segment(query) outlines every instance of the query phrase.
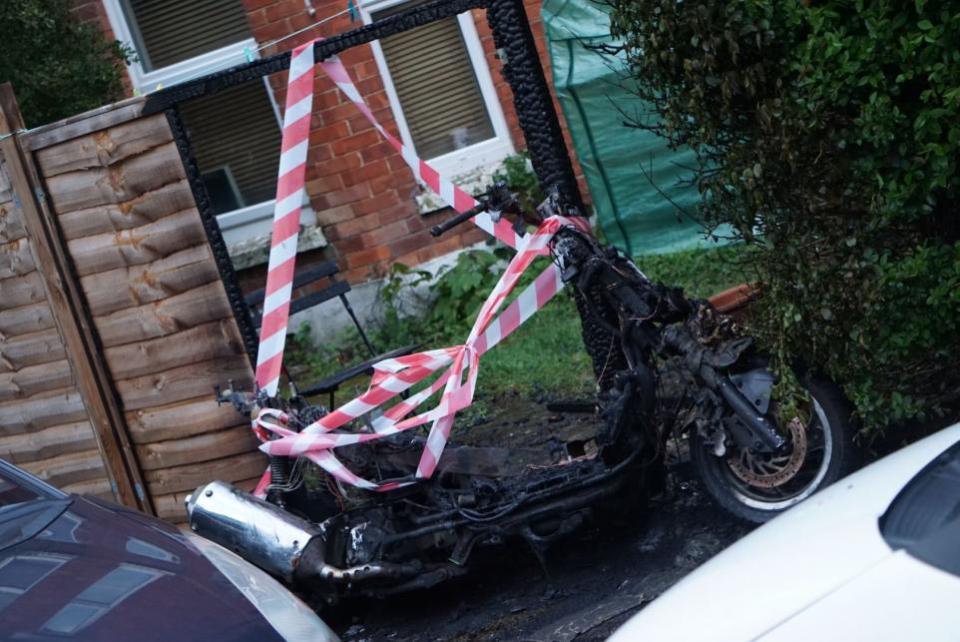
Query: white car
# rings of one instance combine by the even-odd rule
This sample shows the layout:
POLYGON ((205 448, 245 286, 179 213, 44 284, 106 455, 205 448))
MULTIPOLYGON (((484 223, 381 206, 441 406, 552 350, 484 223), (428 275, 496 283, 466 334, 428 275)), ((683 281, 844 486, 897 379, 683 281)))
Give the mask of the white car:
POLYGON ((638 641, 826 641, 960 641, 960 427, 959 423, 899 451, 838 482, 745 537, 695 571, 624 624, 609 640, 613 642, 638 641))

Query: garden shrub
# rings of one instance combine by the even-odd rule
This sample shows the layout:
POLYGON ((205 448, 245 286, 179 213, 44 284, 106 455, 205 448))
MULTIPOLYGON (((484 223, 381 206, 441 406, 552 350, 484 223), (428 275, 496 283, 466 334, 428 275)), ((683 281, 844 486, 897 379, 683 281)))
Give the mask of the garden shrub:
POLYGON ((632 123, 658 131, 673 144, 693 147, 699 158, 697 182, 703 198, 701 214, 710 225, 731 224, 737 236, 755 246, 747 257, 766 284, 754 331, 783 364, 797 357, 843 384, 868 428, 879 429, 908 420, 929 420, 956 410, 960 399, 960 199, 957 170, 960 159, 960 0, 611 0, 613 32, 623 39, 631 75, 640 80, 639 96, 651 110, 632 123))
POLYGON ((466 337, 483 303, 496 284, 511 254, 509 250, 499 247, 492 250, 468 250, 460 253, 454 265, 442 267, 435 275, 400 264, 393 265, 379 293, 379 306, 382 310, 383 316, 377 329, 387 344, 395 344, 460 340, 466 337), (411 287, 427 282, 426 301, 418 305, 423 310, 413 315, 408 314, 400 299, 411 287))
POLYGON ((122 66, 132 55, 131 51, 115 41, 108 41, 95 25, 80 22, 71 14, 68 0, 5 0, 0 16, 0 40, 3 44, 3 54, 0 58, 0 82, 8 81, 12 83, 27 125, 31 127, 50 122, 100 106, 123 97, 122 66))
POLYGON ((493 181, 502 182, 517 196, 521 209, 525 211, 534 211, 545 198, 536 175, 532 167, 529 151, 525 150, 508 156, 502 161, 501 167, 493 174, 493 181))

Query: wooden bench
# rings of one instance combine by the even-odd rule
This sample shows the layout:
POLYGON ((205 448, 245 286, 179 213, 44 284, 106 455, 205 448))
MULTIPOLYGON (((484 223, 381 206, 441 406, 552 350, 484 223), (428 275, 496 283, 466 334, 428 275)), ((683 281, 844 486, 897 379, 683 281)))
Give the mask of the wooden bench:
MULTIPOLYGON (((362 326, 346 295, 351 289, 349 282, 336 279, 335 275, 340 271, 335 261, 327 261, 298 273, 294 276, 293 287, 294 295, 291 302, 290 315, 316 306, 335 298, 339 299, 353 323, 370 355, 369 359, 351 366, 337 373, 299 389, 299 394, 305 397, 328 394, 330 399, 330 409, 334 407, 335 393, 343 383, 363 374, 372 374, 374 364, 382 360, 406 355, 418 348, 416 344, 405 346, 383 353, 378 353, 362 326), (325 279, 329 282, 327 286, 299 297, 295 294, 299 289, 325 279)), ((250 311, 252 324, 259 329, 261 322, 265 288, 247 294, 245 299, 250 311)))

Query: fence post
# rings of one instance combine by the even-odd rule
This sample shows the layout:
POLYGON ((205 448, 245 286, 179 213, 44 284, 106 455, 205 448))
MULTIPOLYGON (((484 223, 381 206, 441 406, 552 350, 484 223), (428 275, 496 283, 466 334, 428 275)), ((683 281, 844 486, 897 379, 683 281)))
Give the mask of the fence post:
POLYGON ((138 462, 127 435, 126 424, 100 350, 92 319, 88 313, 56 223, 46 202, 40 179, 29 153, 23 149, 16 134, 25 127, 11 84, 5 83, 0 86, 0 149, 6 161, 12 190, 21 209, 30 247, 43 282, 56 324, 61 334, 80 394, 83 399, 114 494, 122 504, 153 514, 154 510, 146 492, 138 462))

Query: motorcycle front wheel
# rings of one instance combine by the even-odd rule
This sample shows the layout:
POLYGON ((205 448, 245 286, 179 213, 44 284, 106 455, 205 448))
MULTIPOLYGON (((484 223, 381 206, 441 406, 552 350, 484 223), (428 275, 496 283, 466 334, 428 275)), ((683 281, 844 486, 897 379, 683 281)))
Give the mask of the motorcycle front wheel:
POLYGON ((739 518, 755 523, 763 523, 846 475, 855 468, 856 455, 853 443, 854 426, 850 404, 836 384, 804 378, 801 382, 809 394, 809 403, 804 407, 803 417, 781 418, 774 407, 771 412, 783 434, 788 436, 790 448, 781 454, 763 454, 739 447, 728 438, 726 452, 718 457, 713 446, 694 427, 689 438, 691 461, 709 495, 726 510, 739 518))

